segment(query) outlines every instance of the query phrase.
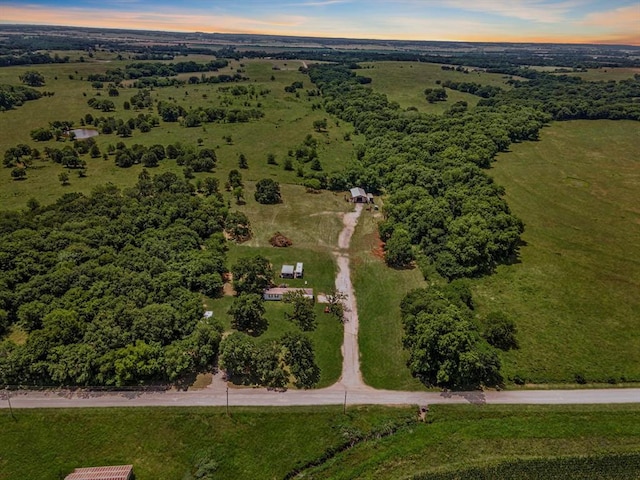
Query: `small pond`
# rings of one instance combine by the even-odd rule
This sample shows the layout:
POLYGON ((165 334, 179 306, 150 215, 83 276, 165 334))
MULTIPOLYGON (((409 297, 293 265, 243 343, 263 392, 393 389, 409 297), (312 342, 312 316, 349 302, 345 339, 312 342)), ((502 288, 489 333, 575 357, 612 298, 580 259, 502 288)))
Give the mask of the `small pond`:
POLYGON ((90 138, 99 135, 99 131, 92 129, 88 129, 80 128, 78 129, 72 129, 71 131, 75 136, 75 138, 80 140, 90 138))

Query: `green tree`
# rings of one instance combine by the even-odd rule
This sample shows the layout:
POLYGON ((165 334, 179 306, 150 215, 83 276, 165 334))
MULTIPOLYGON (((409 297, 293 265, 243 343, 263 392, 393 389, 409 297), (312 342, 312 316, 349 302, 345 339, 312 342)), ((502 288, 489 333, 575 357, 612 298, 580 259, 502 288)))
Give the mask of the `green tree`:
POLYGON ((243 257, 239 258, 236 264, 232 266, 233 284, 234 288, 238 294, 249 293, 262 294, 264 290, 270 286, 273 278, 273 270, 269 260, 262 256, 258 255, 251 257, 243 257))
POLYGON ((414 260, 414 256, 411 243, 410 237, 407 231, 402 228, 396 228, 391 235, 385 244, 384 249, 385 250, 384 255, 386 263, 390 266, 399 268, 407 266, 414 260))
POLYGON ((236 199, 236 204, 241 204, 241 199, 245 198, 244 197, 244 190, 242 187, 238 186, 233 189, 232 194, 236 199))
POLYGON ((256 184, 256 191, 254 195, 255 199, 258 203, 265 204, 273 204, 280 203, 281 199, 280 188, 279 183, 271 179, 260 179, 256 184))
POLYGON ((327 120, 328 119, 324 118, 326 119, 316 120, 313 123, 313 127, 315 131, 319 132, 326 131, 328 125, 327 120))
POLYGON ((291 373, 296 377, 295 384, 297 387, 310 388, 316 385, 320 378, 320 369, 316 363, 313 345, 310 339, 301 333, 292 332, 288 332, 282 337, 281 342, 286 352, 284 357, 285 363, 289 366, 291 373))
POLYGON ((244 213, 237 211, 232 211, 227 216, 225 223, 225 230, 231 238, 239 242, 243 242, 251 238, 251 229, 249 219, 244 213))
POLYGON ((242 182, 242 176, 238 170, 234 169, 231 169, 228 175, 228 182, 231 188, 242 187, 244 186, 242 182))
POLYGON ((246 157, 243 153, 240 153, 238 159, 238 164, 240 169, 248 169, 248 161, 246 157))
POLYGON ((261 295, 256 293, 241 293, 238 297, 234 298, 232 304, 227 313, 233 317, 231 321, 231 326, 237 330, 256 336, 261 334, 267 329, 268 323, 264 315, 265 310, 264 305, 264 301, 261 295))
POLYGON ((285 303, 290 303, 293 307, 291 312, 285 312, 285 317, 300 327, 301 330, 306 331, 313 331, 317 326, 316 317, 313 299, 305 298, 303 293, 298 290, 296 291, 287 293, 283 299, 285 303))
POLYGON ((32 87, 39 87, 45 85, 45 79, 43 75, 39 72, 34 70, 30 70, 25 72, 24 74, 19 76, 21 82, 32 87))
POLYGON ((272 165, 277 165, 276 158, 274 154, 273 153, 269 153, 267 156, 267 164, 272 165))
POLYGON ((64 186, 69 184, 69 174, 66 172, 61 172, 58 176, 58 178, 62 185, 64 186))
POLYGON ((219 182, 217 178, 211 177, 207 177, 203 179, 202 183, 201 192, 206 196, 210 196, 215 195, 219 193, 219 182))
POLYGON ((26 168, 16 167, 11 172, 11 177, 15 180, 21 180, 26 179, 27 175, 27 173, 26 168))
POLYGON ((226 373, 228 377, 244 377, 249 380, 252 376, 255 368, 256 352, 256 346, 254 341, 247 334, 240 332, 233 332, 222 340, 220 346, 220 366, 226 373))

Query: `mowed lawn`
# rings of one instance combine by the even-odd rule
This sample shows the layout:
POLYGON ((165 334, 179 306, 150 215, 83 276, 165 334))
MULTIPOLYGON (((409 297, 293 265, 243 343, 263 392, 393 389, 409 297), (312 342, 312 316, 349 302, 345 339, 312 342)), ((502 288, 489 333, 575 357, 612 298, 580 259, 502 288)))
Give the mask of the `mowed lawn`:
POLYGON ((515 320, 521 349, 503 354, 503 372, 509 380, 516 378, 535 383, 572 383, 583 378, 588 382, 640 382, 640 201, 640 123, 628 121, 574 121, 554 124, 542 130, 540 142, 512 145, 512 152, 500 155, 490 173, 498 183, 506 187, 506 199, 515 214, 527 224, 519 264, 498 267, 497 274, 475 281, 474 292, 480 315, 499 309, 515 320))
POLYGON ((381 218, 379 212, 363 210, 351 244, 351 257, 352 279, 355 291, 359 318, 359 343, 361 359, 361 369, 365 383, 376 388, 404 390, 424 390, 424 386, 412 377, 406 365, 408 356, 402 345, 403 329, 400 317, 400 302, 408 291, 426 285, 419 269, 394 269, 387 267, 381 256, 380 242, 377 233, 377 225, 381 218))
POLYGON ((506 83, 508 77, 501 74, 491 74, 483 72, 471 72, 467 74, 456 71, 442 70, 441 66, 436 64, 413 62, 362 62, 363 68, 354 72, 358 75, 372 78, 371 86, 374 90, 387 95, 390 101, 396 102, 403 108, 415 107, 421 112, 439 114, 450 108, 453 103, 460 101, 466 101, 470 107, 475 106, 481 97, 449 89, 445 89, 449 98, 444 102, 428 103, 424 94, 425 88, 439 88, 437 81, 475 82, 480 84, 498 86, 506 89, 510 88, 506 83))

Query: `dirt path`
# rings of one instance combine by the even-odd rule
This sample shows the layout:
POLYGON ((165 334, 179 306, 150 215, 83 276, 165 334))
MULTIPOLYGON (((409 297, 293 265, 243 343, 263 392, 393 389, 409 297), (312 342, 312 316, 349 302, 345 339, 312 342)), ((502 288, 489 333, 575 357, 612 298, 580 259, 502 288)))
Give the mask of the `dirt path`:
POLYGON ((358 336, 359 322, 356 299, 351 279, 350 261, 348 251, 351 239, 363 208, 363 204, 356 204, 355 211, 344 214, 343 219, 344 227, 339 235, 338 244, 339 250, 335 252, 338 269, 335 284, 336 289, 346 295, 344 321, 344 336, 342 348, 343 360, 341 379, 330 388, 342 389, 367 388, 363 381, 360 366, 358 336))

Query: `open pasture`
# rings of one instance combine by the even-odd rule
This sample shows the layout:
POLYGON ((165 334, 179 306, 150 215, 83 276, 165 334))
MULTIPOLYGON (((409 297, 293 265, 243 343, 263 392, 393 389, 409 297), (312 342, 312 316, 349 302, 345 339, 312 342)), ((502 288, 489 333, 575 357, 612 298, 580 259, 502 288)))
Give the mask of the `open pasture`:
POLYGON ((491 173, 497 182, 506 187, 506 198, 514 213, 524 220, 526 227, 519 262, 514 265, 499 267, 495 275, 477 280, 474 289, 479 315, 500 309, 517 323, 520 349, 503 354, 503 372, 507 378, 533 383, 620 382, 640 382, 640 335, 637 328, 640 314, 640 212, 638 197, 640 186, 640 127, 637 122, 589 121, 555 123, 542 131, 540 142, 512 145, 512 152, 500 155, 491 173))
POLYGON ((471 72, 466 74, 458 71, 442 70, 441 66, 436 64, 413 62, 362 62, 362 70, 356 70, 356 74, 372 78, 371 86, 374 90, 387 95, 390 101, 395 101, 403 108, 416 107, 420 112, 437 114, 441 114, 457 101, 466 101, 470 107, 475 106, 481 97, 449 89, 446 90, 448 97, 446 101, 429 104, 425 98, 424 92, 425 88, 435 88, 439 86, 436 82, 447 80, 461 82, 471 82, 508 88, 505 76, 500 74, 490 74, 482 72, 471 72))
MULTIPOLYGON (((154 106, 142 111, 124 110, 124 105, 138 90, 133 88, 121 88, 119 97, 108 97, 106 89, 96 90, 86 79, 87 75, 126 65, 132 60, 111 60, 79 63, 40 65, 35 68, 45 76, 46 84, 39 90, 56 92, 54 96, 31 101, 13 110, 0 113, 0 155, 17 144, 28 144, 42 151, 46 146, 62 148, 64 142, 34 142, 28 133, 35 128, 46 127, 55 120, 73 120, 77 126, 88 112, 94 116, 110 116, 125 120, 143 113, 156 113, 155 102, 160 101, 176 102, 187 110, 198 107, 257 108, 264 112, 264 118, 246 123, 213 123, 191 128, 161 121, 159 125, 146 134, 134 129, 132 137, 122 138, 114 134, 95 137, 101 151, 106 152, 107 146, 122 141, 128 146, 138 143, 146 146, 179 142, 189 145, 215 149, 219 162, 214 174, 224 186, 229 169, 238 168, 238 158, 241 153, 247 157, 249 168, 242 171, 244 180, 255 181, 265 177, 274 177, 281 182, 298 183, 302 180, 297 175, 298 162, 294 160, 294 171, 284 171, 283 163, 291 150, 295 150, 310 133, 318 140, 317 150, 323 170, 328 172, 342 168, 352 157, 353 146, 358 140, 357 135, 347 142, 342 137, 353 130, 349 126, 330 120, 326 131, 316 132, 312 122, 326 118, 324 111, 311 109, 315 97, 308 97, 305 90, 313 88, 308 78, 296 70, 301 62, 292 62, 290 71, 283 64, 273 71, 274 61, 231 62, 227 74, 242 68, 250 80, 227 84, 200 84, 172 87, 154 88, 152 94, 154 106), (98 94, 115 102, 115 111, 103 113, 88 106, 86 101, 98 94), (254 95, 233 95, 227 90, 235 84, 253 88, 254 95), (298 95, 284 92, 284 87, 295 81, 302 81, 304 86, 298 95), (267 164, 268 153, 275 155, 276 165, 267 164)), ((108 182, 123 186, 133 185, 141 168, 138 164, 126 170, 116 167, 112 155, 108 160, 92 159, 86 154, 87 178, 78 178, 71 172, 71 185, 62 187, 57 178, 63 167, 46 161, 36 161, 28 171, 26 180, 16 181, 11 179, 9 169, 0 170, 0 202, 4 208, 21 208, 31 196, 43 203, 49 203, 67 191, 89 192, 94 186, 108 182)), ((0 83, 19 85, 19 75, 33 68, 21 67, 0 68, 0 83)), ((183 170, 172 161, 164 160, 152 173, 169 170, 179 172, 183 170)), ((309 171, 309 165, 302 165, 304 171, 309 171)), ((178 61, 190 60, 187 56, 178 61)))

